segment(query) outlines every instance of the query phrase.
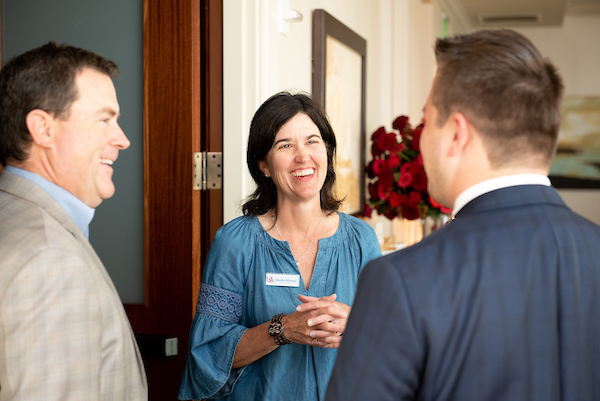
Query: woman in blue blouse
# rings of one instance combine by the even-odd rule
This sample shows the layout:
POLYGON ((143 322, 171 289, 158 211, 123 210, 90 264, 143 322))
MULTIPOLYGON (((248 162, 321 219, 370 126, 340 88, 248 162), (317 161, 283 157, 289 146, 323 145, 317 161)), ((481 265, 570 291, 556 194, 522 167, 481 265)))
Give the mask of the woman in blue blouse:
POLYGON ((336 146, 335 136, 321 108, 306 95, 282 92, 268 99, 257 111, 251 124, 247 156, 248 167, 257 187, 243 207, 244 215, 226 224, 217 232, 207 257, 195 316, 191 329, 187 363, 179 395, 179 399, 282 400, 314 401, 322 400, 352 304, 360 271, 367 262, 381 254, 376 236, 371 227, 359 219, 337 212, 341 202, 332 194, 335 181, 334 161, 336 146))

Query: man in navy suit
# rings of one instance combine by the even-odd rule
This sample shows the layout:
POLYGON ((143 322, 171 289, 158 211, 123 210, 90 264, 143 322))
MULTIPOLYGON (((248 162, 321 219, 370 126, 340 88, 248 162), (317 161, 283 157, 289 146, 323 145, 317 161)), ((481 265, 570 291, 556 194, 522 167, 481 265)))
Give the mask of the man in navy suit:
POLYGON ((455 220, 409 248, 368 263, 359 279, 358 290, 328 388, 326 400, 600 400, 600 227, 570 211, 550 184, 548 174, 556 148, 563 86, 555 67, 523 36, 510 30, 485 30, 436 42, 438 70, 425 108, 425 124, 420 144, 431 196, 443 205, 454 209, 455 220))

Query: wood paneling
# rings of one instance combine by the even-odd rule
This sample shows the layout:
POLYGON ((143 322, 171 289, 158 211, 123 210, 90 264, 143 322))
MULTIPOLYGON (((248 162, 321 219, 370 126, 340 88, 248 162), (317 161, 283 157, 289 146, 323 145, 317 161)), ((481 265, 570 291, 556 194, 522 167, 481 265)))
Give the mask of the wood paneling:
POLYGON ((136 334, 146 334, 176 336, 179 340, 179 355, 171 358, 144 356, 149 380, 151 400, 176 400, 185 360, 192 309, 192 280, 194 265, 192 255, 192 221, 200 209, 199 200, 194 204, 192 185, 192 153, 199 150, 201 131, 201 66, 200 3, 196 0, 173 0, 168 2, 157 0, 144 0, 144 129, 145 171, 144 176, 146 299, 145 305, 124 305, 136 334))

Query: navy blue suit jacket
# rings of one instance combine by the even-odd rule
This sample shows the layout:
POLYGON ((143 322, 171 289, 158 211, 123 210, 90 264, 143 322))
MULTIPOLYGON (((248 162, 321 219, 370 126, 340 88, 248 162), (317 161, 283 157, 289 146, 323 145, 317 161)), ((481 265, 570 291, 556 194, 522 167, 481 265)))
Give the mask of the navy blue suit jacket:
POLYGON ((552 187, 528 185, 501 189, 483 195, 470 202, 459 212, 454 221, 413 246, 373 261, 366 266, 360 277, 357 294, 327 391, 326 401, 374 400, 600 400, 600 227, 572 212, 552 187))

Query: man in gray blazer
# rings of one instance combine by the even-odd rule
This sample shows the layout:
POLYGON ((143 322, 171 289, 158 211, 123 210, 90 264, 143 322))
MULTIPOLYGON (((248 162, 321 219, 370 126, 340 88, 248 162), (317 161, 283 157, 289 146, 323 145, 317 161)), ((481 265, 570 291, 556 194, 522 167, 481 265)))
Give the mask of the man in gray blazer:
POLYGON ((600 400, 600 227, 569 210, 547 178, 556 148, 563 86, 555 67, 523 36, 510 30, 485 30, 436 41, 438 69, 425 109, 425 122, 420 144, 430 195, 455 213, 454 220, 419 243, 369 263, 359 278, 357 293, 325 397, 326 401, 377 400, 600 400))
POLYGON ((129 142, 118 124, 119 107, 112 79, 119 73, 116 64, 88 51, 51 42, 11 60, 0 70, 0 162, 4 168, 0 174, 0 400, 147 400, 148 392, 144 368, 131 327, 110 277, 88 241, 88 229, 96 207, 114 193, 112 165, 121 150, 129 147, 129 142))

